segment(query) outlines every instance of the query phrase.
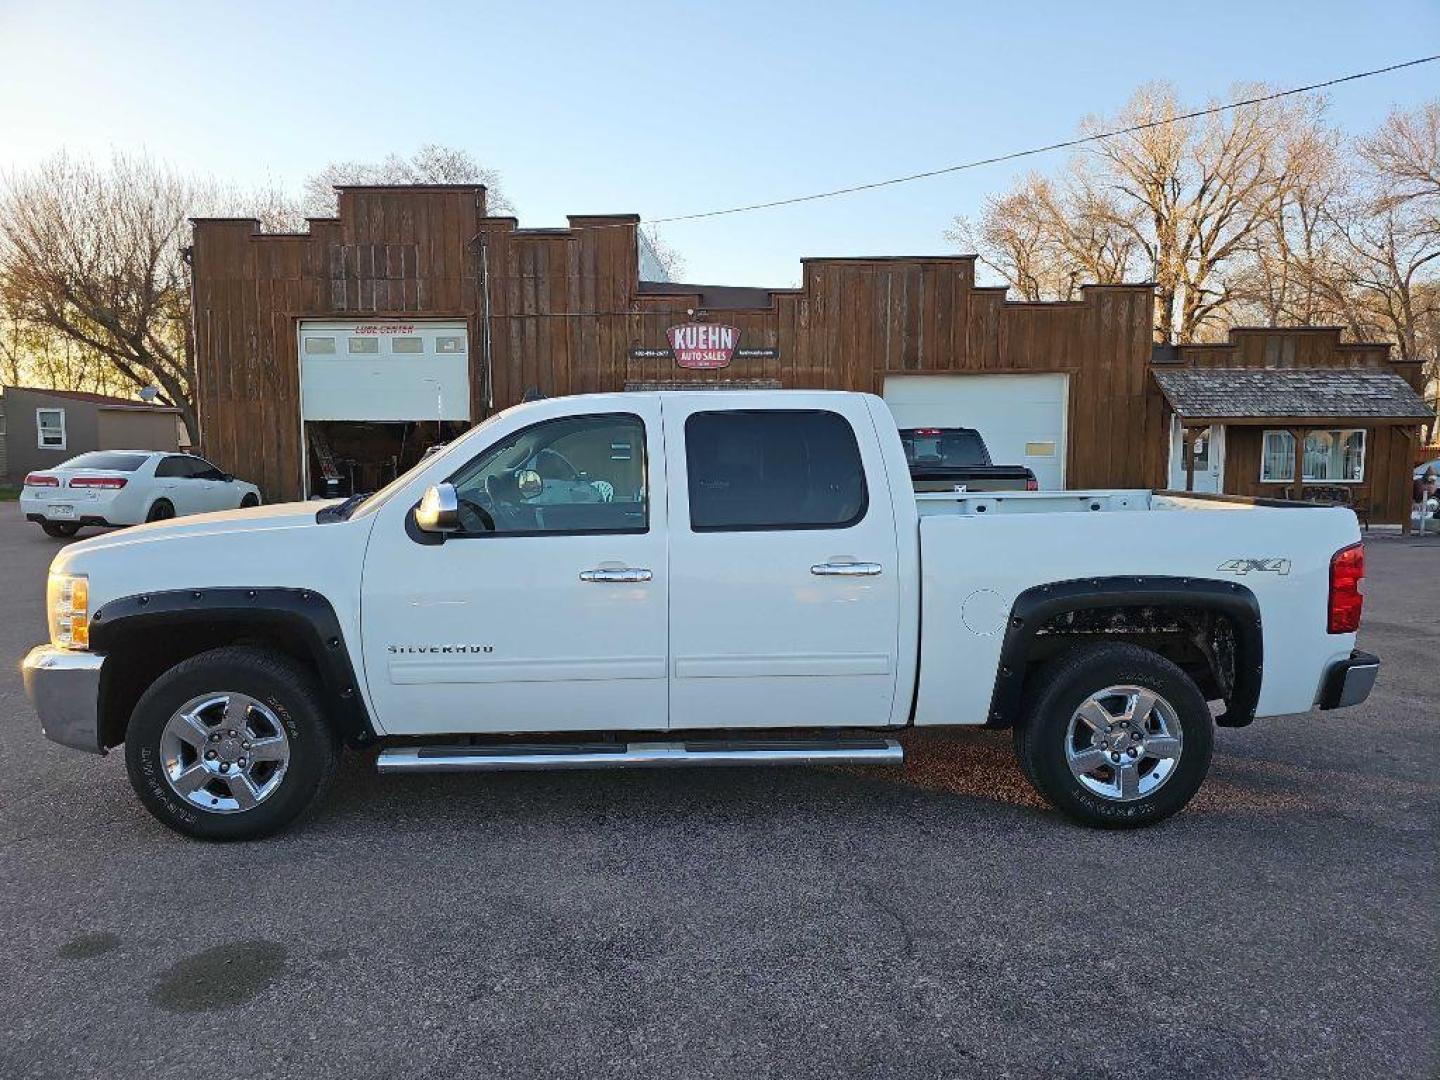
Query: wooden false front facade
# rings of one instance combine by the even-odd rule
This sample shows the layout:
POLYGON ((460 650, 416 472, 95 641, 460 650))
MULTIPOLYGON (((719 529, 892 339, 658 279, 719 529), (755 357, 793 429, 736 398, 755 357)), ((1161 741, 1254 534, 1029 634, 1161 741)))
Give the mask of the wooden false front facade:
POLYGON ((312 220, 306 235, 263 235, 251 220, 197 219, 192 259, 201 433, 205 452, 224 467, 260 484, 269 499, 300 497, 303 454, 297 329, 303 320, 462 319, 469 328, 472 420, 520 401, 528 392, 550 395, 623 390, 626 386, 736 383, 881 392, 887 376, 947 373, 1059 372, 1068 376, 1066 476, 1070 486, 1142 486, 1162 483, 1164 443, 1157 394, 1147 381, 1152 293, 1148 286, 1089 287, 1079 303, 1007 303, 1004 289, 975 287, 973 256, 804 260, 802 287, 792 290, 742 290, 754 306, 708 310, 698 318, 739 327, 743 346, 766 354, 760 358, 738 357, 724 370, 686 371, 665 357, 635 358, 638 350, 664 350, 667 330, 703 306, 703 294, 639 281, 635 216, 573 216, 566 229, 521 229, 513 218, 485 217, 483 188, 459 188, 343 188, 337 219, 312 220))
MULTIPOLYGON (((318 321, 361 320, 374 324, 440 319, 463 326, 468 342, 468 420, 472 422, 533 394, 556 395, 671 385, 756 385, 884 392, 906 376, 991 376, 1062 376, 1060 475, 1066 487, 1165 487, 1170 474, 1170 415, 1151 374, 1153 291, 1149 285, 1087 287, 1076 303, 1007 302, 1004 289, 976 287, 974 256, 806 259, 799 289, 712 289, 639 281, 638 218, 632 215, 572 216, 566 229, 522 229, 514 218, 486 216, 483 187, 450 187, 353 187, 340 189, 338 217, 312 220, 304 235, 263 234, 254 220, 202 219, 195 221, 192 266, 200 435, 204 452, 221 466, 261 485, 268 500, 302 497, 308 454, 302 407, 300 334, 318 321), (729 365, 717 370, 683 370, 666 352, 669 328, 695 320, 738 328, 741 348, 729 365)), ((1326 348, 1300 332, 1291 339, 1240 335, 1223 354, 1261 363, 1326 348)), ((1342 347, 1347 362, 1384 363, 1384 347, 1342 347)), ((1222 353, 1181 349, 1184 364, 1216 363, 1222 353)), ((1379 436, 1375 448, 1387 464, 1402 451, 1379 436)), ((1237 436, 1236 459, 1252 450, 1237 436)))

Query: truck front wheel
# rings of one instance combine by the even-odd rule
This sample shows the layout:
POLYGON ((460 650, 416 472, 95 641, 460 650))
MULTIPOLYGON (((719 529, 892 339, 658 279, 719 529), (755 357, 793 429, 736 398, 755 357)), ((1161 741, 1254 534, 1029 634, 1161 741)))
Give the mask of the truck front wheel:
POLYGON ((182 833, 208 839, 251 839, 274 833, 295 821, 317 802, 332 779, 338 759, 339 743, 326 721, 315 684, 309 673, 284 655, 250 647, 222 647, 185 660, 162 675, 137 702, 126 733, 126 762, 130 781, 145 807, 164 824, 182 833))
POLYGON ((1174 662, 1133 644, 1077 646, 1047 663, 1027 688, 1024 712, 1014 731, 1016 750, 1023 770, 1039 792, 1060 811, 1083 824, 1105 828, 1131 828, 1156 823, 1181 810, 1195 794, 1208 772, 1213 747, 1213 722, 1207 703, 1195 683, 1174 662))

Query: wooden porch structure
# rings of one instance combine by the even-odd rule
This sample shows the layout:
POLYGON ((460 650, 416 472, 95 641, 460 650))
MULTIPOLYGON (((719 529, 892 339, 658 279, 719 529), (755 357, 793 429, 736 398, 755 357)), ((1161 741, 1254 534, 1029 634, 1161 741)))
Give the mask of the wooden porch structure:
MULTIPOLYGON (((1418 425, 1432 417, 1409 377, 1411 365, 1362 363, 1315 367, 1281 366, 1226 367, 1182 365, 1172 362, 1152 365, 1152 373, 1169 413, 1177 419, 1182 435, 1185 489, 1195 490, 1194 446, 1198 434, 1209 429, 1224 428, 1223 491, 1233 494, 1303 499, 1349 505, 1366 524, 1372 520, 1409 527, 1411 461, 1418 438, 1418 425), (1315 432, 1362 432, 1360 460, 1353 474, 1342 475, 1339 469, 1306 475, 1307 443, 1315 432), (1266 468, 1266 433, 1286 432, 1292 440, 1294 459, 1289 469, 1276 469, 1271 449, 1270 470, 1266 468)), ((1341 346, 1336 358, 1354 359, 1356 346, 1341 346)))

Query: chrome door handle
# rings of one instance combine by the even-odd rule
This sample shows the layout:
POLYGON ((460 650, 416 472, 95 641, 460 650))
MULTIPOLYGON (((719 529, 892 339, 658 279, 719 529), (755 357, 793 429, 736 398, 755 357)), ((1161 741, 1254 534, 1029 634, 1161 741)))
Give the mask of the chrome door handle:
POLYGON ((624 568, 604 568, 587 570, 580 572, 579 577, 581 581, 590 582, 603 582, 626 583, 644 582, 652 580, 653 576, 651 569, 626 567, 624 568))
POLYGON ((812 565, 810 572, 814 575, 821 576, 875 576, 882 573, 883 569, 881 564, 873 562, 826 562, 812 565))

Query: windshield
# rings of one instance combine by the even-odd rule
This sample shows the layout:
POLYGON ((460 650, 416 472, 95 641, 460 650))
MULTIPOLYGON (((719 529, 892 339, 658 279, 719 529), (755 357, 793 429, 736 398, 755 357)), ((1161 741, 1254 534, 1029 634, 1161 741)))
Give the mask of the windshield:
MULTIPOLYGON (((399 490, 403 489, 423 470, 433 464, 438 455, 427 452, 425 456, 409 469, 369 496, 353 497, 335 508, 343 512, 336 516, 343 520, 366 516, 377 511, 399 490)), ((443 448, 439 453, 444 453, 469 441, 479 433, 486 430, 510 410, 502 410, 483 420, 454 442, 443 448)))
POLYGON ((89 452, 77 456, 61 464, 60 468, 74 468, 132 472, 139 468, 146 460, 149 455, 108 452, 89 452))
POLYGON ((904 429, 900 433, 908 464, 913 468, 930 469, 948 469, 990 465, 987 449, 978 432, 972 429, 953 428, 949 429, 904 429))

